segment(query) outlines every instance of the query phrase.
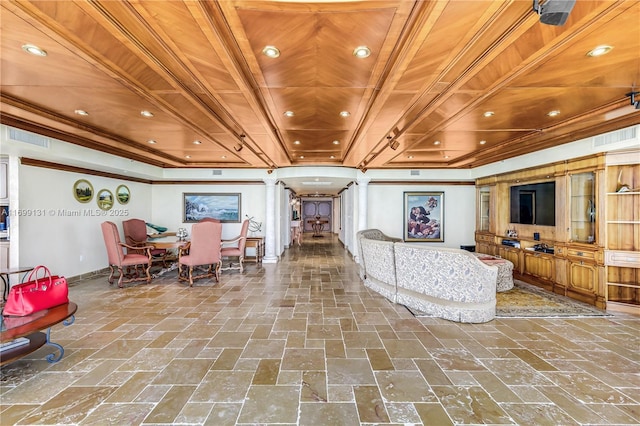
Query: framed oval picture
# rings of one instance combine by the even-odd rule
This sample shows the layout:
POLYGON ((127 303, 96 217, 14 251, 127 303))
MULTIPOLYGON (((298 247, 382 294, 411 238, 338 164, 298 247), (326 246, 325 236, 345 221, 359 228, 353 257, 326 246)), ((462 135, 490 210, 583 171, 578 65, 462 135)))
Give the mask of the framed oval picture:
POLYGON ((84 179, 80 179, 75 182, 73 188, 73 193, 76 200, 82 203, 87 203, 91 201, 93 197, 94 193, 93 186, 89 181, 84 179))
POLYGON ((107 189, 101 189, 98 193, 96 198, 99 208, 103 210, 110 210, 113 206, 114 202, 114 198, 112 192, 107 189))
POLYGON ((119 203, 122 204, 126 204, 129 202, 130 198, 130 192, 129 188, 125 185, 119 185, 116 190, 116 197, 119 203))

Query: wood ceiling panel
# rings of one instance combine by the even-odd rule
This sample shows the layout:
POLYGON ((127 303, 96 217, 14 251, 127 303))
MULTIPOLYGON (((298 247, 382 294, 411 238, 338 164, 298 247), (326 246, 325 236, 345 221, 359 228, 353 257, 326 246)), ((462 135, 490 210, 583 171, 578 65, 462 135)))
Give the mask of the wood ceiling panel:
POLYGON ((640 82, 640 5, 637 0, 578 1, 564 27, 543 25, 526 1, 481 0, 312 2, 227 0, 223 2, 143 0, 131 2, 101 1, 0 1, 0 67, 2 121, 98 150, 166 167, 278 167, 319 164, 367 168, 446 167, 463 168, 485 164, 611 130, 640 123, 640 111, 621 108, 630 104, 625 95, 640 82), (42 59, 27 55, 20 47, 28 41, 46 49, 50 55, 42 59), (615 46, 610 54, 597 58, 586 58, 585 52, 600 43, 615 46), (352 56, 353 49, 361 44, 372 48, 371 57, 361 60, 352 56), (270 60, 260 52, 269 43, 281 49, 281 57, 270 60), (154 111, 154 119, 143 119, 138 112, 143 109, 154 111), (91 112, 85 119, 72 113, 78 107, 91 112), (389 148, 388 135, 400 142, 397 151, 389 148), (553 119, 545 114, 554 108, 562 113, 553 119), (496 112, 490 119, 482 116, 487 109, 496 112), (338 115, 343 109, 352 114, 345 119, 338 115), (444 143, 439 148, 432 145, 437 137, 444 143), (159 142, 152 148, 146 141, 152 138, 159 142), (241 139, 244 143, 242 151, 234 150, 241 139), (205 143, 193 146, 196 137, 205 143), (295 117, 282 115, 290 109, 295 117))
MULTIPOLYGON (((38 18, 48 20, 47 25, 63 34, 65 38, 80 49, 102 61, 106 61, 109 67, 125 72, 131 78, 149 90, 165 90, 170 88, 166 81, 147 65, 119 38, 120 34, 113 27, 105 27, 109 23, 102 21, 97 21, 94 17, 90 16, 75 3, 70 1, 42 1, 29 3, 37 8, 34 12, 39 14, 38 18)), ((119 2, 113 2, 112 6, 119 2)))
POLYGON ((2 31, 0 39, 2 67, 0 75, 2 87, 21 86, 46 86, 50 85, 71 87, 122 88, 120 84, 104 74, 99 72, 90 64, 79 58, 72 52, 40 31, 34 30, 33 25, 6 11, 0 14, 2 21, 2 31), (44 49, 48 52, 48 57, 38 57, 26 54, 20 47, 25 44, 33 44, 44 49), (46 68, 46 73, 41 72, 46 68))

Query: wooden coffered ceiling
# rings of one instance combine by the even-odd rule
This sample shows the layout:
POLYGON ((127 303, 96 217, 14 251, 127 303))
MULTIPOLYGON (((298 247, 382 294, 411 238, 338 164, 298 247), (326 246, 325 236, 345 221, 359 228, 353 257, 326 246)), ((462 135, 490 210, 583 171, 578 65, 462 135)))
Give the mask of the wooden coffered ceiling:
POLYGON ((1 111, 2 123, 161 167, 272 168, 306 165, 330 165, 360 168, 470 168, 639 123, 640 115, 624 94, 640 88, 640 1, 577 1, 565 26, 543 25, 528 1, 458 0, 412 1, 198 1, 192 0, 72 1, 3 0, 0 4, 1 34, 1 111), (32 43, 48 52, 44 58, 27 54, 22 46, 32 43), (601 44, 614 47, 606 56, 592 57, 586 53, 601 44), (264 46, 277 46, 281 56, 271 59, 262 53, 264 46), (361 59, 352 54, 357 46, 368 46, 372 55, 361 59), (142 117, 142 110, 153 112, 153 118, 142 117), (75 115, 76 110, 85 110, 89 115, 75 115))

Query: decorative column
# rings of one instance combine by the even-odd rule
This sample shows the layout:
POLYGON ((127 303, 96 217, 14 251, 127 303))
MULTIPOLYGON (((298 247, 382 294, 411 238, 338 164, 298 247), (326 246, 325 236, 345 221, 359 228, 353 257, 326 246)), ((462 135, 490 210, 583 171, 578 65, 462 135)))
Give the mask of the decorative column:
POLYGON ((275 198, 275 185, 278 179, 272 178, 265 178, 264 181, 266 185, 266 208, 265 245, 265 254, 262 260, 263 263, 277 263, 278 259, 275 253, 276 227, 275 213, 276 209, 275 198))
POLYGON ((368 225, 367 221, 368 211, 368 183, 370 182, 370 178, 359 177, 357 178, 358 190, 358 222, 357 229, 358 231, 362 230, 367 229, 368 225))

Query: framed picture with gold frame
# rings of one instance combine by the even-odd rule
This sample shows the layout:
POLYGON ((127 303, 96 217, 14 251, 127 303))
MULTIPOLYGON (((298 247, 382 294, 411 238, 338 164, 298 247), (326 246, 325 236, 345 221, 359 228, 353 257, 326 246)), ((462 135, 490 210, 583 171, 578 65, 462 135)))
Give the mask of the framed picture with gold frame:
POLYGON ((444 242, 444 192, 404 192, 404 241, 409 242, 444 242))
POLYGON ((116 189, 116 197, 119 203, 122 204, 126 204, 129 202, 131 194, 129 188, 125 185, 119 185, 116 189))
POLYGON ((99 208, 103 210, 110 210, 113 206, 114 202, 114 198, 113 194, 110 190, 106 189, 102 189, 97 193, 96 200, 99 208))
POLYGON ((79 179, 74 183, 73 190, 73 194, 75 199, 81 203, 87 203, 91 201, 94 194, 94 190, 92 184, 88 180, 84 179, 79 179))

